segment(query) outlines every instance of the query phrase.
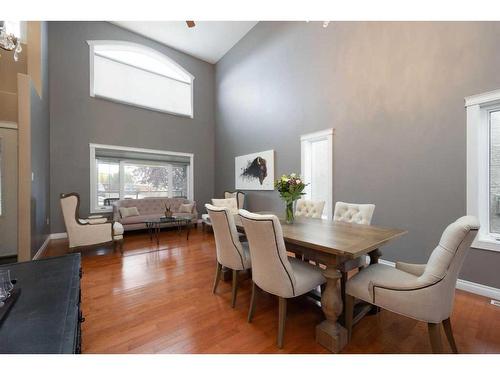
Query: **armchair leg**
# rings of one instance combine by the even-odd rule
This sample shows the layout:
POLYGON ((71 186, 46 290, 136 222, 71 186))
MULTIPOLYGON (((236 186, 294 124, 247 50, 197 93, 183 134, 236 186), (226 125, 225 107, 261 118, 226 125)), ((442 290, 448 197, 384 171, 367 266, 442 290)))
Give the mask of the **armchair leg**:
POLYGON ((283 348, 284 334, 286 317, 287 303, 287 302, 286 298, 280 297, 279 298, 279 323, 278 336, 278 340, 277 344, 279 349, 283 348))
POLYGON ((215 278, 213 286, 212 293, 215 294, 217 288, 220 280, 221 276, 222 265, 217 261, 215 278))
POLYGON ((231 305, 233 309, 235 306, 237 293, 238 283, 238 279, 237 281, 238 275, 238 270, 233 270, 232 273, 232 300, 231 305))
POLYGON ((444 330, 451 348, 454 354, 458 354, 458 351, 456 343, 453 334, 450 318, 447 318, 442 322, 444 330))
POLYGON ((442 353, 441 334, 440 330, 441 326, 441 323, 428 323, 428 329, 430 341, 432 349, 433 354, 438 354, 442 353))
POLYGON ((345 306, 345 328, 347 329, 348 335, 348 342, 352 341, 351 340, 353 322, 354 306, 355 297, 348 295, 346 295, 345 306))
POLYGON ((257 285, 252 280, 252 291, 250 305, 248 315, 248 322, 251 323, 252 321, 255 309, 255 301, 257 289, 257 285))

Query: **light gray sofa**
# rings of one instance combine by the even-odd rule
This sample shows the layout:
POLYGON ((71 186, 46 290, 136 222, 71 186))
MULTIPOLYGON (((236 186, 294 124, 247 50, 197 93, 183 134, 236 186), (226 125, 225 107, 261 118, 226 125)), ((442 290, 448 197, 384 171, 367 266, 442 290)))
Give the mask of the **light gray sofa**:
MULTIPOLYGON (((197 224, 198 214, 196 207, 196 202, 194 202, 184 198, 146 198, 142 199, 129 199, 119 200, 113 203, 113 220, 119 222, 123 225, 125 231, 144 229, 146 228, 144 220, 159 218, 165 216, 165 204, 167 204, 173 212, 173 216, 181 216, 189 218, 193 224, 197 224), (130 216, 122 219, 119 209, 120 207, 124 207, 128 208, 135 207, 139 210, 139 216, 130 216), (191 213, 180 213, 179 208, 181 204, 187 204, 190 203, 194 203, 191 213)), ((166 223, 161 225, 164 227, 172 226, 175 224, 166 223)))

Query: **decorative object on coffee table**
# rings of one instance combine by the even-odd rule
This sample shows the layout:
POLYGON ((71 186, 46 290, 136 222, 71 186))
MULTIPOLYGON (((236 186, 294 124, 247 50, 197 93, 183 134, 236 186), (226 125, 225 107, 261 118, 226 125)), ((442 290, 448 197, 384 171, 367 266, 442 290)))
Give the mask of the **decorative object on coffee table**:
POLYGON ((303 191, 307 184, 304 183, 299 175, 295 173, 291 173, 290 175, 284 175, 279 179, 275 181, 275 186, 276 190, 280 193, 280 197, 284 200, 286 207, 285 213, 286 223, 291 225, 294 221, 294 202, 300 198, 301 196, 305 194, 303 191))
POLYGON ((171 209, 170 210, 170 206, 165 203, 165 217, 168 218, 172 217, 173 213, 171 209))

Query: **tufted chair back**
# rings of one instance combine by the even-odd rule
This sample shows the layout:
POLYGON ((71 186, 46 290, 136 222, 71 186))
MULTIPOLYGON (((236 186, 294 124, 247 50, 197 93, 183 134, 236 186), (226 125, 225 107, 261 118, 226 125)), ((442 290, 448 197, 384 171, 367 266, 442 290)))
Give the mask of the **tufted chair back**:
POLYGON ((238 214, 238 204, 236 198, 232 198, 220 199, 213 198, 212 201, 212 205, 218 207, 223 207, 227 208, 230 212, 231 214, 236 215, 238 214))
POLYGON ((360 224, 370 225, 375 207, 375 204, 357 204, 341 202, 340 201, 335 204, 334 216, 333 220, 338 221, 351 223, 360 224))
POLYGON ((245 193, 240 191, 236 191, 232 192, 226 191, 225 193, 224 191, 224 196, 226 199, 231 198, 236 198, 237 202, 238 209, 242 209, 244 208, 245 200, 245 193))
POLYGON ((300 217, 317 218, 321 218, 325 204, 325 201, 317 201, 302 199, 298 199, 296 206, 295 216, 300 217))
POLYGON ((252 278, 259 288, 272 294, 287 298, 295 296, 295 290, 296 282, 292 267, 288 259, 284 242, 281 224, 275 215, 262 215, 253 213, 240 209, 239 213, 249 243, 252 266, 252 278))
POLYGON ((216 244, 217 261, 224 266, 234 270, 241 270, 245 269, 245 254, 239 238, 235 224, 233 215, 227 207, 219 207, 205 203, 205 206, 209 215, 213 230, 216 244))

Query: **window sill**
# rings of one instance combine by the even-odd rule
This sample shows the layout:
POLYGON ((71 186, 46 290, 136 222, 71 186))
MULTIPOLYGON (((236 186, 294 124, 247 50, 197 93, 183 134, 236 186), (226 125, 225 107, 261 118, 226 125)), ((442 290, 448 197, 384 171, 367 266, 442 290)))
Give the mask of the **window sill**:
POLYGON ((473 242, 471 246, 471 248, 472 248, 491 251, 500 252, 500 241, 496 241, 492 239, 482 236, 478 236, 473 242))

